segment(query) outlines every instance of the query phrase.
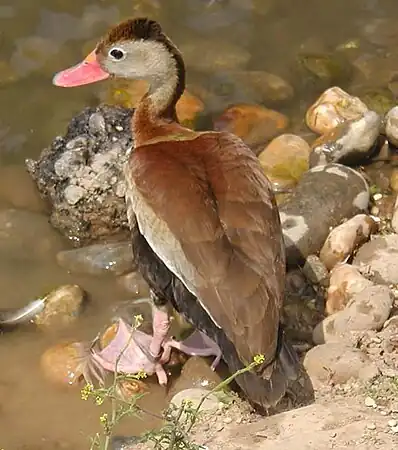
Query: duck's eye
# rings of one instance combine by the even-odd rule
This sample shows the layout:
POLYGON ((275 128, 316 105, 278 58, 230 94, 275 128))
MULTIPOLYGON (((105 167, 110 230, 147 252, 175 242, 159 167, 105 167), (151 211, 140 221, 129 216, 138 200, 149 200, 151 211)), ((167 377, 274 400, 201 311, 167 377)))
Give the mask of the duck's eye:
POLYGON ((125 57, 125 53, 122 49, 118 48, 114 48, 109 51, 109 55, 116 60, 121 60, 125 57))

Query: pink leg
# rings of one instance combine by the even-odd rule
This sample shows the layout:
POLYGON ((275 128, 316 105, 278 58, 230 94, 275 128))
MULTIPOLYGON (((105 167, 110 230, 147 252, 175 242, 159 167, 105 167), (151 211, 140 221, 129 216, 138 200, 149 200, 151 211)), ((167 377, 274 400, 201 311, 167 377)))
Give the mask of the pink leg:
POLYGON ((165 345, 165 354, 167 351, 170 356, 171 347, 177 348, 179 350, 189 355, 196 356, 216 356, 211 366, 211 370, 215 370, 221 360, 222 354, 221 350, 217 344, 205 335, 199 331, 195 331, 194 333, 185 340, 180 342, 173 339, 169 340, 165 345))
POLYGON ((168 379, 167 380, 167 375, 161 364, 157 364, 156 367, 155 372, 157 376, 159 384, 163 386, 167 385, 168 379))
POLYGON ((149 351, 151 355, 155 358, 159 358, 161 356, 163 343, 164 343, 167 337, 170 326, 170 321, 168 312, 164 309, 153 307, 153 337, 150 344, 149 351))

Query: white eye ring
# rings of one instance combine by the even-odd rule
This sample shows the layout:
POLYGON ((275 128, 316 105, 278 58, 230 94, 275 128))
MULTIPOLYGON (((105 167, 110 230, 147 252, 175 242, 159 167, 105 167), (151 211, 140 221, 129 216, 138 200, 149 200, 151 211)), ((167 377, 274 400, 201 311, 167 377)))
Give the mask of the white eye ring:
POLYGON ((116 47, 114 47, 110 49, 108 53, 115 61, 120 61, 124 59, 126 55, 126 53, 123 49, 116 47))

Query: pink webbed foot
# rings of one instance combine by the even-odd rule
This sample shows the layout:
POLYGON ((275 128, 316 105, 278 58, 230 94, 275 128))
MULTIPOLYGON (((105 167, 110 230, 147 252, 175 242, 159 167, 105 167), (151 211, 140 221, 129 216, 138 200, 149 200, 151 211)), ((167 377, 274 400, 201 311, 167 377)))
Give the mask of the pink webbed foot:
POLYGON ((162 365, 160 364, 156 364, 155 372, 157 376, 159 384, 162 386, 166 386, 168 382, 167 374, 166 373, 162 365))
POLYGON ((171 339, 165 343, 165 350, 163 355, 170 358, 171 348, 173 347, 191 356, 200 356, 204 357, 211 356, 216 356, 211 365, 211 369, 214 371, 217 367, 221 359, 222 355, 221 350, 217 344, 205 334, 199 331, 194 331, 188 338, 183 341, 178 341, 171 339))
POLYGON ((134 330, 123 321, 119 319, 117 332, 114 338, 105 348, 100 351, 93 353, 93 357, 105 370, 122 372, 130 374, 136 374, 140 372, 145 372, 148 376, 156 373, 157 365, 148 355, 151 340, 151 336, 138 330, 134 330))

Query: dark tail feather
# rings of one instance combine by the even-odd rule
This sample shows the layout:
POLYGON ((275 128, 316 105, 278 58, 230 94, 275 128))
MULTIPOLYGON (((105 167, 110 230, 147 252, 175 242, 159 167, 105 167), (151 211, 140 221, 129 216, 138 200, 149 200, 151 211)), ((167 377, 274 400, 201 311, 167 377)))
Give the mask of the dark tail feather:
MULTIPOLYGON (((290 344, 286 339, 284 332, 280 329, 278 340, 277 353, 274 362, 264 368, 259 373, 252 372, 248 372, 236 378, 236 381, 252 405, 258 409, 267 411, 275 407, 285 395, 288 390, 290 385, 296 381, 302 373, 302 368, 296 353, 290 344)), ((230 344, 233 349, 228 348, 228 352, 223 350, 223 356, 232 374, 243 367, 243 366, 233 346, 230 344)))

